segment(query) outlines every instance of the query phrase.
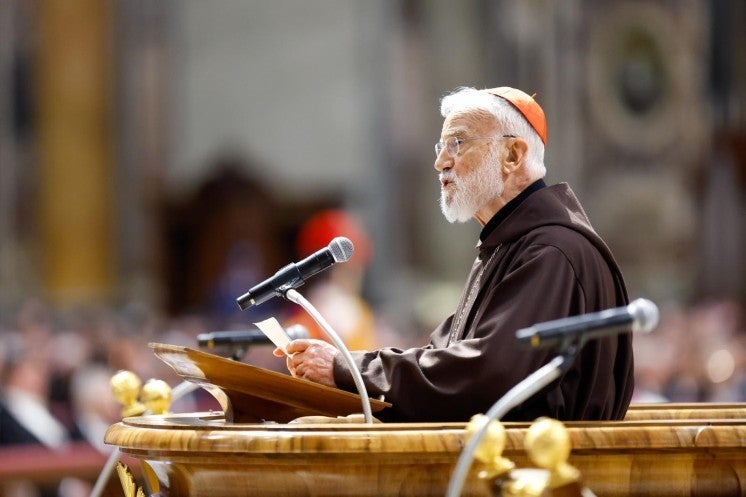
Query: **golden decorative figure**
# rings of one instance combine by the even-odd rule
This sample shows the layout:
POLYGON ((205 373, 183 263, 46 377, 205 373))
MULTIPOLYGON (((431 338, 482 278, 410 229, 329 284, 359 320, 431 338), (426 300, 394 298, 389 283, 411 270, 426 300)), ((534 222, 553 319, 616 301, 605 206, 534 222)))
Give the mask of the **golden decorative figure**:
POLYGON ((117 466, 117 470, 125 497, 144 497, 144 493, 141 487, 137 487, 134 478, 126 465, 118 461, 117 466))
POLYGON ((536 465, 549 471, 549 480, 546 488, 551 489, 578 482, 580 478, 580 472, 567 462, 571 451, 571 445, 568 432, 561 422, 547 417, 541 417, 534 422, 529 429, 524 440, 524 445, 529 457, 536 465))
MULTIPOLYGON (((514 468, 514 463, 511 461, 502 457, 502 453, 504 449, 506 440, 506 434, 505 429, 499 421, 492 420, 489 424, 482 440, 477 447, 474 454, 474 458, 485 466, 479 473, 478 476, 483 479, 492 479, 497 478, 507 473, 514 468)), ((466 439, 469 439, 487 423, 488 417, 482 414, 475 414, 470 420, 466 427, 466 439)))
POLYGON ((150 464, 144 460, 140 460, 145 486, 147 488, 148 488, 151 495, 160 495, 160 483, 156 474, 154 470, 150 464))
POLYGON ((121 370, 111 377, 110 384, 113 395, 117 401, 123 405, 122 413, 122 417, 138 416, 144 413, 146 409, 145 405, 138 401, 140 390, 142 384, 140 378, 135 374, 130 371, 125 370, 121 370))
POLYGON ((140 400, 152 414, 167 414, 172 398, 171 387, 165 381, 157 379, 149 379, 142 388, 140 395, 140 400))

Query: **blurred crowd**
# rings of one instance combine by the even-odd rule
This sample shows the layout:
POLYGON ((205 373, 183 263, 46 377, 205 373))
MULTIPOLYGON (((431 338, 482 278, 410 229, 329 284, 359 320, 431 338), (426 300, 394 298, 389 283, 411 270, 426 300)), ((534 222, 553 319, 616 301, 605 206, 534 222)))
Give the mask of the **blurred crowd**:
MULTIPOLYGON (((196 347, 196 334, 204 330, 200 318, 183 318, 166 322, 155 315, 130 309, 119 311, 92 309, 61 313, 36 300, 30 300, 11 316, 5 316, 0 325, 0 452, 40 445, 54 451, 89 447, 105 455, 114 449, 104 443, 104 433, 109 426, 122 418, 122 407, 113 397, 109 380, 118 370, 125 369, 134 372, 143 382, 151 378, 164 379, 174 388, 181 380, 148 349, 148 342, 156 341, 196 347)), ((89 496, 94 482, 66 478, 58 485, 37 487, 22 481, 0 484, 0 495, 18 497, 51 496, 72 497, 89 496)), ((199 390, 173 404, 173 412, 220 408, 216 401, 204 391, 199 390)), ((29 466, 41 463, 29 457, 29 466)))
MULTIPOLYGON (((0 446, 0 451, 17 444, 38 444, 54 449, 76 441, 86 443, 103 453, 111 451, 103 442, 104 430, 121 418, 121 408, 112 397, 109 380, 120 369, 130 370, 142 379, 159 378, 175 387, 182 380, 150 351, 147 343, 160 342, 197 348, 197 334, 215 330, 216 323, 207 316, 167 317, 136 309, 108 310, 90 309, 64 313, 56 312, 39 301, 30 300, 0 324, 0 446)), ((636 387, 633 402, 746 402, 746 340, 742 309, 735 302, 719 301, 694 306, 662 305, 660 326, 653 333, 635 337, 636 387)), ((372 332, 377 322, 368 306, 363 315, 367 336, 339 332, 344 341, 361 345, 387 345, 391 337, 385 330, 380 336, 372 332)), ((171 412, 205 411, 221 407, 205 390, 198 390, 172 404, 171 412)), ((284 371, 284 360, 272 357, 272 345, 251 347, 243 359, 248 362, 278 371, 284 371)), ((340 308, 338 316, 331 307, 325 311, 330 321, 341 323, 353 317, 362 301, 340 308)), ((330 275, 325 285, 313 290, 321 299, 325 293, 336 299, 343 298, 342 291, 330 289, 336 279, 330 275)), ((77 485, 76 491, 56 494, 68 496, 88 495, 91 487, 77 485)), ((408 339, 413 344, 426 340, 427 332, 424 328, 408 339)), ((299 315, 285 312, 286 326, 299 315)), ((36 492, 16 495, 41 495, 36 492)))
POLYGON ((659 325, 650 335, 639 335, 635 337, 635 378, 636 384, 633 402, 746 402, 746 333, 743 310, 737 302, 723 300, 703 303, 689 307, 676 304, 661 305, 661 320, 659 325))

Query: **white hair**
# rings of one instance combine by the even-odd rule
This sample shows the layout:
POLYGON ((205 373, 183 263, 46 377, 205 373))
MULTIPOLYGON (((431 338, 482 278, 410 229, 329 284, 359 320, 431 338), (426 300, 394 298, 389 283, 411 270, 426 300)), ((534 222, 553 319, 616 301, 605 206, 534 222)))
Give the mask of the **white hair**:
POLYGON ((526 167, 529 174, 534 178, 543 178, 547 172, 544 163, 544 144, 536 131, 516 108, 505 99, 471 87, 462 87, 455 90, 441 99, 440 113, 445 118, 454 113, 481 111, 487 111, 495 118, 503 134, 515 135, 524 139, 528 145, 526 160, 526 167))

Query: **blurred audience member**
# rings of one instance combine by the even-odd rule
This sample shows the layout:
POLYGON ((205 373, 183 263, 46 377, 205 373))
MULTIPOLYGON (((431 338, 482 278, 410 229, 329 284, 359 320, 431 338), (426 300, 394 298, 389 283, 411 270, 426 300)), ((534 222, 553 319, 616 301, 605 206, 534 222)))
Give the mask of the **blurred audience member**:
MULTIPOLYGON (((17 350, 9 358, 0 393, 0 447, 39 445, 51 449, 59 449, 71 441, 67 428, 49 411, 49 392, 50 372, 46 355, 43 349, 37 350, 17 350)), ((16 481, 11 484, 12 488, 4 490, 23 497, 52 497, 57 495, 57 490, 54 485, 37 486, 27 481, 16 481)))
POLYGON ((109 426, 121 420, 121 406, 116 402, 111 393, 110 380, 115 372, 105 366, 97 364, 84 365, 72 376, 70 397, 72 405, 71 409, 74 419, 74 438, 85 441, 102 453, 108 453, 112 451, 113 447, 104 443, 104 435, 109 426))
POLYGON ((49 408, 49 386, 50 376, 49 363, 42 349, 35 351, 20 351, 10 358, 0 398, 0 445, 29 444, 39 444, 52 448, 59 448, 69 441, 69 434, 65 426, 53 416, 49 408))

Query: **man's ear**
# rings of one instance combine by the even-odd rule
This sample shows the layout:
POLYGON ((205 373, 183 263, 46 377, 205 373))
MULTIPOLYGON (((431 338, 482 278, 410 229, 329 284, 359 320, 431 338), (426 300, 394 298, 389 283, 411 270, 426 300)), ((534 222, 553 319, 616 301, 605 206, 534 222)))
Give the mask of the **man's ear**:
POLYGON ((528 148, 526 141, 520 138, 511 138, 512 142, 508 146, 508 152, 503 163, 503 169, 506 174, 513 173, 521 167, 525 161, 528 148))

